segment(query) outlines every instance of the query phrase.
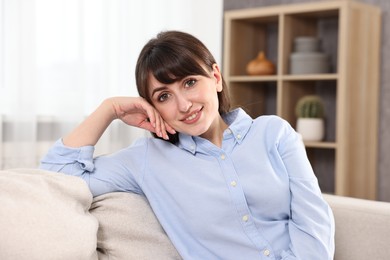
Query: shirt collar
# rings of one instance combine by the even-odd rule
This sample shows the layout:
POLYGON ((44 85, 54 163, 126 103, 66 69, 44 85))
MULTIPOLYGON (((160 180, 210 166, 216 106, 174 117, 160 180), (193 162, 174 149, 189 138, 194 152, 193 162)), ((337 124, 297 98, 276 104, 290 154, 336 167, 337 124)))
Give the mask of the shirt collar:
MULTIPOLYGON (((224 115, 223 114, 223 118, 226 123, 229 127, 224 131, 230 131, 234 138, 239 145, 243 140, 248 132, 252 124, 253 120, 243 109, 239 108, 224 115)), ((179 133, 179 142, 178 146, 194 154, 197 149, 197 141, 198 137, 196 138, 187 134, 179 133)), ((225 139, 227 135, 224 134, 225 139)))
POLYGON ((225 122, 229 125, 228 130, 230 130, 234 137, 236 142, 240 144, 245 137, 249 130, 252 124, 253 120, 243 109, 239 108, 238 108, 225 115, 224 118, 225 122))

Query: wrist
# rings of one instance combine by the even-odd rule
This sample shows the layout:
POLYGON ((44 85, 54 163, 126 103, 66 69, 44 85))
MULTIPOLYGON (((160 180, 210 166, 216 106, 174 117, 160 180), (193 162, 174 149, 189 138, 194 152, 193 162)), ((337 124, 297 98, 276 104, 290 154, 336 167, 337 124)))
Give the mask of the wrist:
POLYGON ((103 112, 105 116, 103 117, 105 118, 111 122, 119 118, 117 106, 118 106, 116 101, 114 97, 110 98, 108 98, 104 100, 100 106, 100 108, 103 112))

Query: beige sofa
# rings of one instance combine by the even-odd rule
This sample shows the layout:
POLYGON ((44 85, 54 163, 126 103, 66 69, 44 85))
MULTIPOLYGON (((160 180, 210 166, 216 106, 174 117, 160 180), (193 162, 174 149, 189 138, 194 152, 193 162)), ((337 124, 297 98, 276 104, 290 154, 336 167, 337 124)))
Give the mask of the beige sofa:
MULTIPOLYGON (((85 259, 180 259, 179 255, 159 224, 145 199, 139 195, 126 193, 112 193, 100 196, 93 199, 84 181, 76 177, 34 169, 13 169, 0 171, 0 259, 5 260, 28 260, 85 259)), ((378 202, 328 195, 324 195, 334 211, 336 222, 336 260, 390 259, 390 203, 378 202)))

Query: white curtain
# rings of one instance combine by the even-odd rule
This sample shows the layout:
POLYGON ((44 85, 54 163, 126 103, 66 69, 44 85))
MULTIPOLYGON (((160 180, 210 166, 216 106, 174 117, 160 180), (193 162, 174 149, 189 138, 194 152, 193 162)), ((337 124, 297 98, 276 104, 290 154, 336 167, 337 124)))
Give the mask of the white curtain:
MULTIPOLYGON (((0 0, 0 169, 9 168, 36 167, 41 157, 54 142, 73 128, 107 97, 119 95, 137 95, 134 76, 134 70, 137 57, 143 45, 160 31, 173 29, 189 32, 201 39, 209 48, 217 60, 221 63, 222 21, 223 0, 45 0, 0 0)), ((107 153, 128 145, 136 138, 147 133, 114 121, 103 137, 97 148, 97 153, 107 153)))

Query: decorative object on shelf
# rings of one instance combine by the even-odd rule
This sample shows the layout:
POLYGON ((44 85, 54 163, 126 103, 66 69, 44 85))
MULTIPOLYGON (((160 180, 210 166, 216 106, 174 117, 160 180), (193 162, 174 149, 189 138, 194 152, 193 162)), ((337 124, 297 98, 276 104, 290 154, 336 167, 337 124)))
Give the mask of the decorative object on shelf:
POLYGON ((296 106, 295 111, 297 118, 297 122, 296 129, 299 134, 301 134, 303 141, 319 141, 323 140, 325 132, 324 127, 324 104, 322 100, 319 96, 315 95, 307 95, 299 99, 296 106))
POLYGON ((320 51, 320 39, 314 37, 304 36, 294 38, 294 52, 290 56, 290 74, 314 74, 329 73, 329 59, 328 55, 320 51))
POLYGON ((266 58, 266 56, 262 50, 261 52, 259 52, 257 57, 249 62, 246 67, 246 70, 249 75, 271 75, 275 74, 275 66, 271 61, 266 58))

